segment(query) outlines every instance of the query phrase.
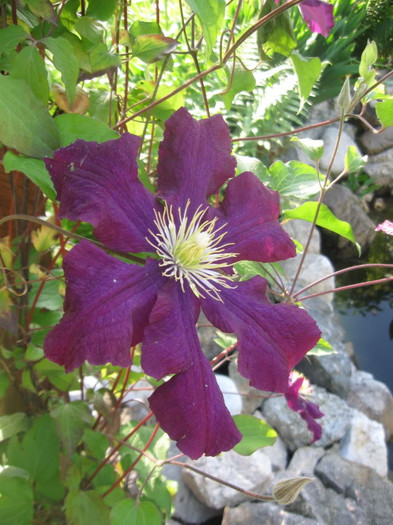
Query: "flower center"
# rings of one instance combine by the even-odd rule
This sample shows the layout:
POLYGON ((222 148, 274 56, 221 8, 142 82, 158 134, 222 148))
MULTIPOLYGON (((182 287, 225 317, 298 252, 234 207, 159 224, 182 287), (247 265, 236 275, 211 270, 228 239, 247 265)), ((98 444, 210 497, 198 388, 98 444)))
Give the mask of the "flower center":
POLYGON ((222 268, 227 268, 232 265, 227 260, 234 257, 238 254, 225 251, 231 243, 221 244, 226 232, 222 232, 223 226, 216 228, 217 219, 202 221, 206 210, 199 206, 195 213, 190 219, 187 215, 189 200, 184 210, 178 209, 178 224, 176 224, 173 213, 172 206, 165 206, 162 213, 155 212, 155 223, 157 230, 156 234, 150 231, 154 241, 147 239, 161 259, 159 264, 163 269, 163 275, 174 278, 179 282, 184 293, 184 281, 188 282, 194 294, 198 297, 203 297, 207 294, 216 300, 221 300, 219 291, 222 287, 231 288, 235 286, 232 281, 232 276, 222 272, 222 268))

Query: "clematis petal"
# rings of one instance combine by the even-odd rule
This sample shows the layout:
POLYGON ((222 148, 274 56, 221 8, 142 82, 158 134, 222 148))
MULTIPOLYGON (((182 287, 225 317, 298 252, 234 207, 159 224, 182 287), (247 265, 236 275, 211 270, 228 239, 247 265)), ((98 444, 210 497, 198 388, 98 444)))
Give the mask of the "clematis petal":
POLYGON ((201 302, 203 311, 211 323, 224 332, 234 332, 238 337, 238 349, 239 355, 238 364, 239 372, 250 381, 251 385, 262 390, 285 393, 287 389, 289 372, 319 340, 321 334, 314 320, 303 310, 295 306, 283 303, 277 304, 271 304, 266 297, 266 281, 258 276, 247 281, 238 283, 236 289, 223 289, 220 293, 223 302, 216 301, 208 297, 201 302))
POLYGON ((289 381, 287 392, 285 394, 286 401, 290 409, 298 413, 306 423, 309 430, 313 435, 313 442, 314 442, 321 438, 322 432, 322 428, 320 424, 315 421, 315 420, 323 417, 324 415, 316 404, 301 397, 299 392, 303 382, 303 378, 301 376, 294 382, 289 381))
POLYGON ((159 293, 149 319, 149 324, 145 330, 144 334, 142 352, 142 367, 146 373, 157 379, 185 370, 193 365, 195 357, 192 351, 195 345, 194 338, 195 327, 200 309, 199 301, 189 288, 182 292, 179 284, 172 280, 168 282, 159 293))
POLYGON ((109 255, 91 243, 83 240, 64 257, 64 265, 67 287, 63 318, 48 334, 44 343, 44 348, 47 358, 59 364, 64 365, 67 371, 71 370, 79 366, 86 360, 93 364, 100 365, 110 362, 115 365, 130 366, 130 347, 140 342, 158 291, 165 284, 166 279, 162 277, 157 261, 149 259, 144 267, 125 263, 109 255))
POLYGON ((328 36, 330 31, 334 25, 333 9, 333 5, 320 0, 303 0, 299 6, 302 15, 307 25, 312 32, 319 33, 326 37, 328 36))
POLYGON ((238 253, 237 260, 251 260, 263 262, 271 262, 285 259, 296 256, 296 252, 294 244, 287 233, 283 230, 278 221, 280 210, 278 193, 269 189, 262 184, 254 174, 246 172, 229 181, 222 204, 219 209, 209 208, 209 217, 218 216, 221 223, 226 223, 222 230, 227 232, 224 239, 224 243, 232 243, 231 252, 238 253))
POLYGON ((205 356, 201 353, 197 336, 194 329, 193 340, 194 364, 185 371, 178 374, 162 385, 158 387, 149 399, 150 406, 164 430, 172 439, 177 441, 178 448, 192 459, 196 459, 203 455, 214 456, 231 449, 240 441, 241 435, 224 403, 223 396, 218 386, 210 365, 205 356))
POLYGON ((189 213, 192 214, 200 204, 205 203, 207 197, 217 192, 224 182, 234 175, 236 162, 231 155, 231 145, 228 127, 220 115, 216 115, 208 119, 195 121, 185 108, 179 108, 166 122, 164 137, 159 149, 158 176, 158 196, 164 199, 175 207, 184 207, 189 199, 190 201, 189 213))
POLYGON ((142 185, 137 176, 137 166, 136 159, 140 138, 126 133, 122 137, 101 144, 79 140, 69 146, 56 151, 53 159, 46 159, 46 166, 52 177, 60 202, 59 217, 65 217, 71 220, 81 220, 91 223, 95 228, 94 232, 97 238, 109 248, 126 252, 150 251, 151 249, 145 238, 153 223, 154 217, 155 197, 142 185))

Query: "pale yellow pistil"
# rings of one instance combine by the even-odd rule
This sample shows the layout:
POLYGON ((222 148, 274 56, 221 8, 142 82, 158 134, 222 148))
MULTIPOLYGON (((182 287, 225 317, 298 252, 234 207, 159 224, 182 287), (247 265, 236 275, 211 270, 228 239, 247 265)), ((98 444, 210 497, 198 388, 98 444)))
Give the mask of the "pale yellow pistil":
POLYGON ((221 300, 219 292, 222 287, 229 288, 236 287, 232 281, 232 276, 222 272, 222 268, 227 268, 232 265, 227 261, 236 256, 236 253, 231 253, 224 251, 232 243, 220 244, 227 232, 220 232, 225 225, 215 229, 217 219, 201 222, 206 210, 201 205, 190 219, 187 215, 189 200, 184 210, 178 209, 179 222, 177 227, 173 214, 172 207, 165 206, 163 213, 154 212, 157 232, 149 231, 154 240, 146 239, 154 247, 161 260, 159 264, 163 269, 163 275, 174 278, 179 281, 183 292, 185 281, 188 282, 194 294, 198 297, 203 297, 207 294, 216 300, 221 300))

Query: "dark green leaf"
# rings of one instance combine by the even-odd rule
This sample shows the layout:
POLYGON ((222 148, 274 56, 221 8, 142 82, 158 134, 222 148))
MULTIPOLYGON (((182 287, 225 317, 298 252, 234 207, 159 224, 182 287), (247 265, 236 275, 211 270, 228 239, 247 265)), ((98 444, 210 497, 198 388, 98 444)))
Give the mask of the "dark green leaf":
POLYGON ((54 121, 57 127, 59 134, 61 147, 64 147, 72 143, 78 139, 82 139, 86 141, 94 141, 100 143, 113 139, 118 138, 119 135, 102 122, 90 117, 76 114, 63 114, 56 117, 54 121))
POLYGON ((35 492, 38 496, 37 500, 38 499, 42 501, 43 497, 56 502, 60 502, 63 498, 65 494, 66 489, 63 483, 59 480, 55 479, 48 480, 50 481, 45 481, 37 482, 35 486, 35 492))
MULTIPOLYGON (((259 28, 257 34, 258 46, 261 58, 265 58, 265 53, 277 52, 287 57, 296 46, 296 41, 294 36, 290 19, 289 12, 286 11, 269 22, 259 28)), ((278 7, 273 0, 264 0, 259 16, 261 18, 269 13, 273 10, 278 7)))
MULTIPOLYGON (((36 303, 36 308, 45 308, 49 310, 57 310, 62 307, 63 303, 63 298, 59 294, 59 281, 55 280, 47 280, 36 303)), ((41 284, 37 282, 32 285, 31 293, 29 296, 29 305, 32 305, 35 295, 38 291, 38 288, 41 284)))
POLYGON ((75 376, 74 373, 67 373, 64 371, 64 367, 52 362, 47 359, 43 359, 34 365, 34 369, 49 380, 55 387, 62 391, 68 391, 75 380, 75 376))
POLYGON ((159 34, 149 34, 147 35, 141 35, 136 38, 133 44, 132 49, 133 56, 135 56, 147 63, 154 63, 170 53, 176 48, 179 42, 171 38, 163 36, 159 34))
POLYGON ((52 155, 54 150, 58 148, 59 142, 57 129, 43 102, 36 97, 28 84, 23 80, 0 75, 0 142, 11 148, 15 149, 25 155, 40 158, 52 155))
POLYGON ((4 168, 7 173, 11 171, 18 171, 22 172, 35 184, 39 187, 46 196, 52 200, 55 200, 56 194, 53 184, 48 172, 45 167, 44 161, 40 159, 36 159, 28 157, 20 156, 16 155, 9 150, 5 155, 3 159, 4 168))
POLYGON ((100 496, 95 490, 84 491, 76 490, 70 490, 65 501, 65 508, 68 525, 85 525, 91 523, 95 525, 114 525, 109 518, 109 509, 100 496))
POLYGON ((161 525, 162 521, 162 515, 154 504, 148 501, 137 502, 133 500, 126 499, 116 504, 112 509, 110 513, 111 523, 113 525, 161 525))
POLYGON ((220 32, 224 20, 225 8, 225 0, 186 0, 187 3, 196 14, 200 20, 207 47, 207 56, 210 56, 210 54, 216 41, 218 33, 220 32))
POLYGON ((20 432, 26 431, 28 427, 28 419, 26 414, 22 412, 17 412, 10 415, 6 415, 0 416, 0 442, 20 432))
POLYGON ((79 71, 79 62, 74 52, 74 49, 71 43, 65 38, 61 36, 55 37, 57 38, 50 37, 45 40, 45 44, 53 56, 53 63, 57 70, 60 71, 66 91, 67 97, 70 107, 72 106, 75 94, 79 71))
POLYGON ((67 456, 71 456, 80 441, 85 429, 92 421, 92 416, 89 408, 85 402, 79 401, 74 401, 74 402, 59 404, 49 412, 51 416, 54 419, 58 435, 61 441, 64 453, 67 456))
POLYGON ((19 477, 11 477, 0 475, 0 523, 3 525, 30 525, 32 520, 34 511, 33 502, 33 493, 31 485, 29 482, 19 477))
POLYGON ((14 78, 19 78, 24 80, 28 83, 36 97, 42 100, 47 105, 49 94, 49 87, 47 79, 47 73, 44 62, 37 49, 32 46, 27 46, 19 53, 14 61, 11 74, 14 78))
POLYGON ((0 398, 4 397, 6 393, 11 382, 9 377, 6 371, 4 370, 0 370, 0 398))
POLYGON ((109 442, 107 437, 100 432, 95 431, 88 428, 84 432, 82 440, 85 444, 90 455, 98 459, 102 460, 109 446, 109 442))
POLYGON ((105 21, 109 19, 114 13, 116 6, 116 0, 89 0, 86 15, 99 20, 105 21))
POLYGON ((237 453, 243 455, 250 455, 260 448, 273 445, 278 434, 263 420, 250 415, 242 414, 240 415, 233 416, 236 426, 243 435, 242 440, 233 448, 237 453))
POLYGON ((322 65, 321 60, 317 57, 311 58, 302 56, 298 53, 292 53, 290 58, 291 58, 295 72, 297 76, 298 85, 301 102, 299 112, 308 98, 314 85, 318 79, 322 71, 322 65))
MULTIPOLYGON (((360 246, 356 242, 351 225, 347 222, 338 219, 330 210, 326 205, 322 204, 317 218, 316 223, 319 226, 334 232, 344 237, 355 244, 360 254, 360 246)), ((286 219, 301 219, 310 222, 314 222, 315 218, 315 214, 318 206, 318 202, 307 202, 292 210, 285 211, 284 214, 286 219)))
POLYGON ((17 45, 28 36, 22 27, 18 25, 10 25, 0 30, 0 54, 7 54, 14 50, 17 45))
POLYGON ((393 126, 393 97, 382 101, 375 104, 375 108, 378 118, 383 126, 386 127, 393 126))

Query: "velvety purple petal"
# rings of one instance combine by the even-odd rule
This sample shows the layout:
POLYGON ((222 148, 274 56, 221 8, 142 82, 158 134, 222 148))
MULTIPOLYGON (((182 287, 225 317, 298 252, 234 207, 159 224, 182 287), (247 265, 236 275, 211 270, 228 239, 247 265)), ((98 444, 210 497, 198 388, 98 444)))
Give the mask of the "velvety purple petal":
POLYGON ((306 423, 309 430, 313 435, 312 443, 321 438, 322 432, 322 428, 320 424, 315 421, 315 420, 323 417, 324 415, 316 404, 301 397, 299 391, 303 382, 303 378, 299 377, 293 384, 289 383, 287 392, 285 394, 286 401, 290 409, 298 413, 306 423))
POLYGON ((247 281, 238 283, 236 289, 223 289, 220 293, 223 303, 208 297, 202 301, 202 308, 210 322, 224 332, 234 332, 238 337, 238 349, 239 355, 238 364, 239 372, 250 381, 251 385, 262 390, 285 393, 287 389, 289 372, 319 340, 321 334, 314 320, 303 310, 293 305, 283 303, 271 304, 266 297, 266 281, 258 276, 247 281))
POLYGON ((44 349, 47 358, 59 364, 64 365, 67 371, 71 370, 79 366, 86 360, 93 364, 102 365, 108 362, 125 367, 130 365, 130 347, 140 342, 159 289, 164 285, 167 279, 162 277, 157 261, 149 259, 144 267, 126 263, 106 254, 104 251, 87 241, 82 241, 64 257, 64 268, 67 286, 64 307, 65 313, 59 324, 48 333, 44 343, 44 349))
POLYGON ((278 221, 280 210, 278 193, 269 189, 262 184, 254 174, 246 172, 230 180, 227 187, 224 199, 219 209, 210 208, 208 212, 209 217, 216 215, 219 219, 220 224, 226 223, 222 231, 227 232, 223 240, 224 243, 233 243, 229 248, 230 252, 239 253, 237 260, 251 260, 263 262, 271 262, 285 259, 296 256, 295 246, 287 233, 283 230, 278 221))
POLYGON ((198 121, 194 120, 185 108, 180 108, 166 121, 164 137, 159 149, 158 176, 158 196, 164 199, 175 207, 179 206, 184 208, 190 198, 190 213, 194 212, 199 205, 206 202, 207 197, 217 192, 224 182, 234 175, 236 162, 231 155, 231 145, 228 127, 220 115, 216 115, 210 118, 198 121))
POLYGON ((79 140, 69 146, 56 151, 53 159, 46 159, 46 167, 51 175, 60 201, 59 216, 74 220, 81 220, 91 223, 95 228, 94 232, 97 238, 109 248, 127 252, 151 251, 151 246, 147 243, 145 238, 153 223, 154 215, 155 197, 142 185, 137 176, 137 166, 136 159, 140 138, 126 133, 122 137, 101 144, 79 140))
POLYGON ((194 365, 185 371, 178 374, 156 389, 149 399, 150 406, 164 430, 172 439, 177 441, 178 448, 192 459, 197 459, 202 455, 215 456, 224 451, 232 449, 241 439, 241 435, 234 423, 224 403, 223 396, 218 386, 210 365, 199 349, 199 343, 195 333, 194 349, 195 353, 194 365))
POLYGON ((200 309, 199 301, 189 288, 183 293, 179 284, 171 279, 158 294, 157 300, 149 318, 149 323, 144 334, 142 352, 142 367, 145 372, 156 379, 160 379, 165 376, 183 371, 192 366, 195 360, 194 351, 199 352, 196 348, 195 335, 195 327, 200 309))
POLYGON ((333 9, 333 5, 320 0, 305 0, 298 6, 307 25, 312 32, 319 33, 326 37, 328 36, 330 31, 334 25, 333 9))

